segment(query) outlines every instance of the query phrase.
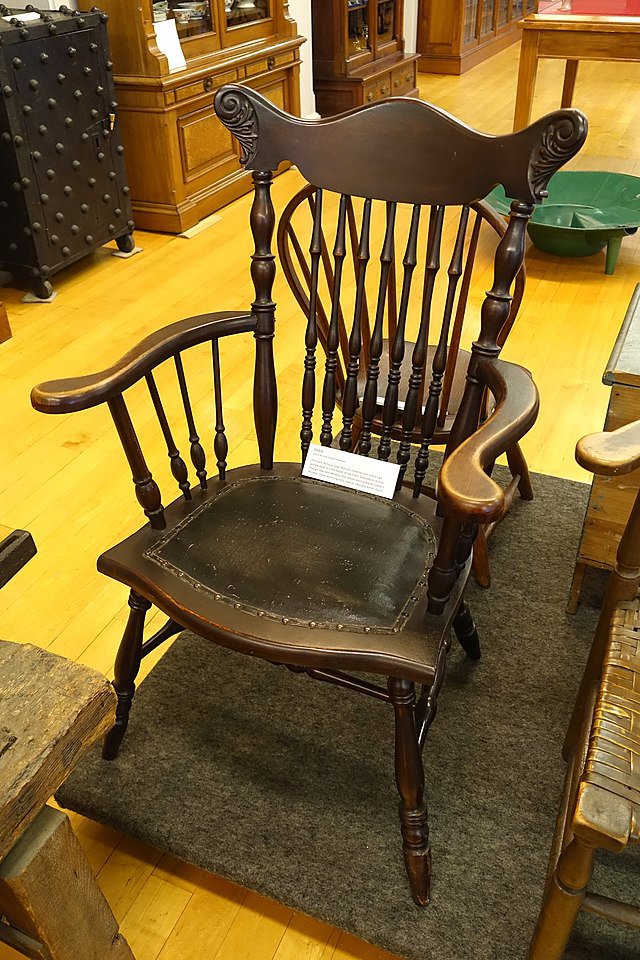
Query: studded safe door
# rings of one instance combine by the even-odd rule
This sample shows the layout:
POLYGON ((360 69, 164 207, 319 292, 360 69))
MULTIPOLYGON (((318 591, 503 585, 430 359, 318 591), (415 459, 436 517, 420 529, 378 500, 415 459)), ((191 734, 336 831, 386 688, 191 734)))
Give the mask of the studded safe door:
POLYGON ((121 250, 133 250, 131 209, 119 135, 104 14, 38 11, 27 7, 32 19, 19 20, 0 5, 0 68, 3 94, 0 115, 0 257, 3 266, 27 282, 38 296, 48 297, 52 289, 48 278, 67 264, 77 260, 110 239, 116 239, 121 250))

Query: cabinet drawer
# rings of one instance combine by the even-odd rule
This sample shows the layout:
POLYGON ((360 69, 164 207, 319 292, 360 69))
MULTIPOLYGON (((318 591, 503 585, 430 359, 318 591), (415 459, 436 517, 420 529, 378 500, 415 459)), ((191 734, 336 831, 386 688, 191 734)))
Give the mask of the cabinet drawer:
POLYGON ((209 93, 218 87, 228 83, 236 82, 237 76, 235 69, 234 71, 229 71, 221 75, 208 77, 196 82, 186 84, 175 89, 175 98, 178 103, 201 95, 205 93, 209 93))
POLYGON ((391 95, 391 77, 389 73, 385 73, 365 83, 364 94, 364 102, 366 103, 385 98, 391 95))
POLYGON ((416 87, 416 63, 410 63, 398 67, 391 72, 391 94, 395 96, 400 96, 415 89, 416 87))
POLYGON ((246 76, 250 77, 265 73, 276 68, 293 62, 295 58, 294 50, 280 54, 261 59, 246 66, 246 76))

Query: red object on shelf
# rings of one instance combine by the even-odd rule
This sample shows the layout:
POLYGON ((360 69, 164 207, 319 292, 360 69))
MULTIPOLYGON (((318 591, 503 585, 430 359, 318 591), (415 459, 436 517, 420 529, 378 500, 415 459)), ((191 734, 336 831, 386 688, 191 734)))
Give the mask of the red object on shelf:
POLYGON ((572 0, 570 11, 561 9, 563 0, 559 0, 548 6, 541 7, 540 13, 613 17, 626 16, 640 17, 640 0, 572 0))

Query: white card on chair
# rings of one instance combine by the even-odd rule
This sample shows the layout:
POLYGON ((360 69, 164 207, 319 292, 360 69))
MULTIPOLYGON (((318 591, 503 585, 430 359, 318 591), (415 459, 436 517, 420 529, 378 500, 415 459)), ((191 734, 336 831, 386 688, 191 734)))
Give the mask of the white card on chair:
POLYGON ((362 456, 330 447, 311 444, 302 471, 303 476, 372 494, 392 499, 395 491, 400 468, 398 464, 388 462, 362 456))

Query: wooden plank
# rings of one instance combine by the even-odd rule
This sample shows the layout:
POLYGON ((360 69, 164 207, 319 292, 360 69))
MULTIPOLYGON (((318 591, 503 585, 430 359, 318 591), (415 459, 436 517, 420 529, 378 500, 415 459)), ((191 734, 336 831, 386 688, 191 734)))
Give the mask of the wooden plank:
POLYGON ((0 865, 0 910, 19 931, 43 947, 42 956, 51 960, 135 960, 93 875, 79 843, 65 814, 46 806, 0 865))
POLYGON ((115 714, 115 693, 105 678, 92 669, 83 667, 31 645, 0 641, 0 794, 2 801, 0 812, 0 858, 4 856, 54 792, 66 778, 88 746, 105 733, 113 722, 115 714))

